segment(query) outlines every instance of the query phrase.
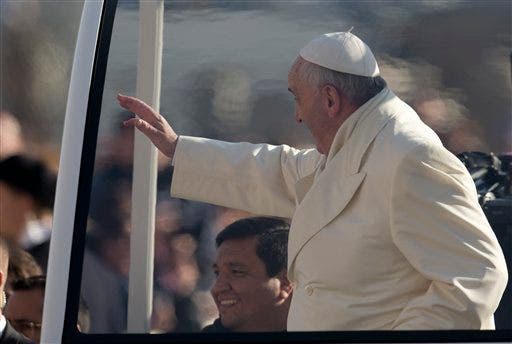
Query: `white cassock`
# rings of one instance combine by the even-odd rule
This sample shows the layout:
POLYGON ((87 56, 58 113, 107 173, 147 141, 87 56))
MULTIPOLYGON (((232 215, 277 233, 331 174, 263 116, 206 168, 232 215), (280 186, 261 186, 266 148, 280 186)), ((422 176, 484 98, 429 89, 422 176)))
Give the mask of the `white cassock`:
POLYGON ((508 279, 504 256, 496 238, 478 203, 475 186, 464 165, 444 147, 435 133, 421 121, 414 111, 386 88, 352 114, 339 130, 326 157, 313 150, 298 150, 287 146, 241 143, 229 143, 201 138, 180 137, 174 159, 175 166, 171 190, 173 196, 245 210, 256 214, 292 218, 288 250, 288 277, 295 285, 288 321, 288 331, 423 329, 494 329, 493 313, 498 305, 508 279))

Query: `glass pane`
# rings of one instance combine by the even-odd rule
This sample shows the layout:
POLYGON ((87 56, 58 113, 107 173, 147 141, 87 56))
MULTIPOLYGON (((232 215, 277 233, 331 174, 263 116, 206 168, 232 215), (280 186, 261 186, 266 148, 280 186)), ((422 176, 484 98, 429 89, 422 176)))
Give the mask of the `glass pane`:
POLYGON ((128 283, 130 255, 130 233, 133 155, 133 131, 122 127, 121 122, 131 116, 118 107, 115 97, 120 90, 131 94, 135 93, 137 62, 138 23, 138 8, 134 2, 122 2, 118 4, 113 28, 102 102, 89 211, 81 288, 82 304, 89 312, 89 327, 82 332, 93 333, 126 333, 127 317, 128 283))
MULTIPOLYGON (((266 142, 276 144, 284 143, 297 147, 311 147, 313 142, 305 127, 295 123, 293 99, 287 90, 287 73, 300 48, 319 34, 350 29, 371 47, 378 61, 382 75, 395 93, 413 107, 427 124, 433 128, 452 152, 477 151, 503 153, 510 151, 512 122, 510 115, 511 96, 509 63, 511 32, 510 3, 482 1, 460 2, 436 1, 209 1, 166 1, 161 112, 180 134, 201 136, 230 141, 266 142)), ((213 238, 228 223, 245 214, 228 215, 232 210, 204 206, 202 212, 194 212, 196 219, 207 219, 192 230, 186 230, 196 241, 198 250, 195 256, 200 273, 194 291, 189 294, 192 300, 199 301, 197 318, 204 327, 217 317, 207 291, 212 284, 211 265, 214 251, 213 238)), ((510 225, 489 217, 510 264, 512 257, 510 250, 510 225)), ((496 316, 497 328, 512 328, 510 308, 512 294, 509 287, 496 316)), ((199 207, 195 203, 173 200, 185 207, 199 207)), ((169 186, 168 180, 160 184, 169 186)))
MULTIPOLYGON (((287 89, 288 70, 301 47, 321 33, 351 29, 367 42, 376 55, 382 74, 396 93, 416 109, 424 121, 436 130, 448 148, 456 153, 472 150, 506 152, 510 144, 510 82, 509 78, 510 6, 505 2, 360 1, 356 2, 340 1, 165 1, 165 14, 161 112, 179 133, 233 141, 284 143, 297 147, 313 147, 313 141, 305 127, 295 123, 293 99, 287 89)), ((132 172, 133 132, 121 127, 121 122, 130 115, 121 111, 115 98, 116 92, 135 95, 138 36, 138 3, 120 1, 116 15, 104 92, 87 234, 81 294, 90 313, 90 333, 124 333, 126 329, 132 172)), ((212 265, 215 253, 214 236, 227 225, 251 214, 201 203, 171 198, 169 194, 171 171, 169 159, 160 158, 156 218, 154 289, 152 333, 196 333, 219 316, 210 294, 213 278, 212 265)), ((505 249, 510 239, 500 238, 505 249)))

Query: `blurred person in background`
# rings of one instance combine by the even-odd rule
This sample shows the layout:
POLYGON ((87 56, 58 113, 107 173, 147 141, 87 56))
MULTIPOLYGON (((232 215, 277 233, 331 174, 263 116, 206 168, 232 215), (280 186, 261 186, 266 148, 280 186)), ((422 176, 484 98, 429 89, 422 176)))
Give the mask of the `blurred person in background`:
POLYGON ((9 297, 5 311, 5 316, 17 331, 21 333, 36 343, 40 341, 44 299, 45 286, 46 280, 45 276, 39 275, 13 281, 12 286, 12 291, 9 297))
MULTIPOLYGON (((91 322, 90 333, 109 332, 117 333, 126 331, 126 303, 128 286, 130 254, 132 164, 133 160, 133 130, 115 125, 104 135, 99 136, 102 149, 98 151, 93 180, 82 283, 82 294, 89 308, 91 322)), ((213 207, 178 199, 168 200, 167 181, 171 177, 169 169, 159 171, 158 186, 158 196, 165 194, 166 199, 162 201, 159 197, 155 215, 154 304, 151 329, 155 332, 198 332, 201 328, 199 305, 194 301, 200 275, 196 254, 197 240, 208 217, 206 213, 213 207), (186 222, 182 219, 186 213, 186 222)), ((126 111, 116 115, 119 120, 129 119, 129 115, 126 111)))
POLYGON ((43 271, 41 267, 30 253, 17 246, 9 246, 9 254, 8 275, 5 289, 8 295, 10 295, 12 288, 12 283, 17 280, 26 279, 32 276, 42 275, 43 271))
POLYGON ((176 320, 172 331, 179 332, 195 332, 200 330, 201 326, 198 317, 199 310, 193 300, 194 293, 196 292, 198 279, 200 275, 195 254, 197 247, 197 243, 191 234, 181 231, 167 235, 165 238, 159 237, 166 243, 168 251, 167 259, 158 263, 162 267, 155 274, 156 286, 167 293, 174 309, 176 320))
POLYGON ((0 237, 0 344, 28 344, 32 342, 19 333, 17 331, 6 318, 4 315, 4 309, 6 305, 6 298, 5 287, 8 276, 9 250, 7 242, 0 237))
POLYGON ((126 326, 128 289, 127 280, 106 266, 101 257, 86 247, 84 254, 84 258, 81 288, 81 296, 87 308, 89 321, 87 327, 81 327, 81 332, 94 333, 122 333, 126 331, 126 326))
POLYGON ((177 319, 176 312, 174 306, 174 301, 171 295, 165 291, 158 288, 154 288, 153 293, 153 306, 151 318, 151 333, 161 333, 172 332, 176 330, 177 324, 177 319))
POLYGON ((183 205, 179 199, 158 201, 156 212, 155 239, 155 266, 154 273, 156 294, 161 302, 154 308, 153 315, 155 323, 154 330, 165 332, 197 332, 202 328, 198 318, 200 310, 193 300, 200 274, 196 257, 197 241, 191 232, 198 230, 184 226, 182 217, 183 205))
POLYGON ((25 149, 25 145, 22 133, 21 126, 18 120, 15 116, 8 112, 0 109, 0 161, 10 156, 23 153, 25 149))
POLYGON ((474 183, 464 165, 444 147, 438 136, 418 117, 417 113, 390 90, 382 77, 371 49, 351 32, 336 32, 318 36, 301 49, 288 74, 288 86, 296 101, 295 119, 306 125, 316 142, 316 149, 299 150, 286 146, 227 142, 177 135, 164 117, 136 98, 118 95, 119 105, 139 116, 124 122, 126 126, 137 128, 171 159, 174 166, 171 190, 173 196, 242 209, 253 213, 292 219, 289 244, 288 277, 295 287, 287 323, 287 331, 349 330, 495 329, 493 315, 501 299, 508 277, 503 251, 478 202, 474 183))
POLYGON ((84 297, 80 297, 79 303, 79 307, 77 319, 77 330, 83 333, 88 333, 90 330, 90 318, 89 309, 83 298, 84 297))
POLYGON ((0 161, 0 231, 5 239, 12 245, 17 245, 28 251, 38 248, 39 253, 35 258, 41 266, 46 266, 48 254, 51 220, 56 182, 56 175, 46 167, 44 163, 36 159, 22 155, 14 155, 0 161), (37 247, 41 245, 45 246, 43 250, 37 247))
POLYGON ((123 184, 114 192, 116 188, 107 190, 107 192, 112 191, 112 203, 101 203, 107 211, 103 211, 104 215, 96 217, 96 221, 90 219, 88 224, 86 245, 84 253, 81 293, 84 301, 88 308, 90 321, 89 333, 122 333, 126 331, 127 321, 128 278, 129 268, 129 232, 127 226, 128 218, 120 216, 119 210, 120 204, 115 200, 124 189, 123 184))
POLYGON ((204 328, 202 332, 234 332, 285 331, 287 319, 293 288, 286 276, 287 248, 289 226, 284 220, 262 217, 253 217, 239 220, 228 226, 216 236, 217 257, 213 267, 216 277, 211 292, 217 306, 220 317, 212 324, 204 328))

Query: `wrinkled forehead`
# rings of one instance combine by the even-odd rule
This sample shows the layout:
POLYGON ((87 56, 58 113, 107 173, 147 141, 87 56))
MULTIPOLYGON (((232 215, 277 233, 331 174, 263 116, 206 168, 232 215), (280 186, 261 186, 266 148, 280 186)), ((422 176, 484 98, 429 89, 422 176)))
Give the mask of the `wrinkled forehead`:
POLYGON ((288 81, 290 88, 296 88, 297 85, 302 84, 303 80, 302 81, 303 75, 302 76, 301 73, 302 67, 307 64, 311 63, 304 59, 299 55, 295 60, 292 65, 289 72, 288 77, 288 81))
POLYGON ((305 62, 306 62, 299 54, 295 59, 291 66, 289 71, 288 76, 289 79, 293 77, 297 74, 299 67, 305 62))

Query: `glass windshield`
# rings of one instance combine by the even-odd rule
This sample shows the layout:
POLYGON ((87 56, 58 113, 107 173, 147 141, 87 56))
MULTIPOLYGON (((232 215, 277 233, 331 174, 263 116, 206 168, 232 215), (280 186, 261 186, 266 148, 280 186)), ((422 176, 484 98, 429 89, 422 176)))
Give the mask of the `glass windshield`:
MULTIPOLYGON (((165 1, 163 61, 160 112, 180 134, 226 140, 286 144, 299 148, 314 147, 314 142, 306 127, 294 121, 294 96, 288 92, 288 71, 301 47, 320 33, 350 30, 365 40, 372 49, 378 61, 382 75, 394 91, 417 111, 423 121, 436 131, 447 148, 455 153, 474 150, 503 153, 510 147, 510 54, 511 32, 510 3, 502 1, 315 1, 165 1)), ((102 104, 88 222, 81 291, 90 319, 90 326, 85 333, 125 333, 129 277, 133 149, 133 130, 122 128, 121 123, 132 115, 119 108, 115 94, 135 95, 138 37, 138 2, 120 0, 115 19, 102 104)), ((155 234, 153 309, 150 333, 196 333, 217 319, 219 313, 210 293, 214 279, 215 238, 219 231, 234 221, 254 214, 170 197, 169 192, 172 170, 169 159, 159 156, 159 163, 155 234)), ((512 328, 506 304, 495 317, 498 328, 512 328)), ((509 237, 501 237, 503 250, 511 247, 509 237)))

